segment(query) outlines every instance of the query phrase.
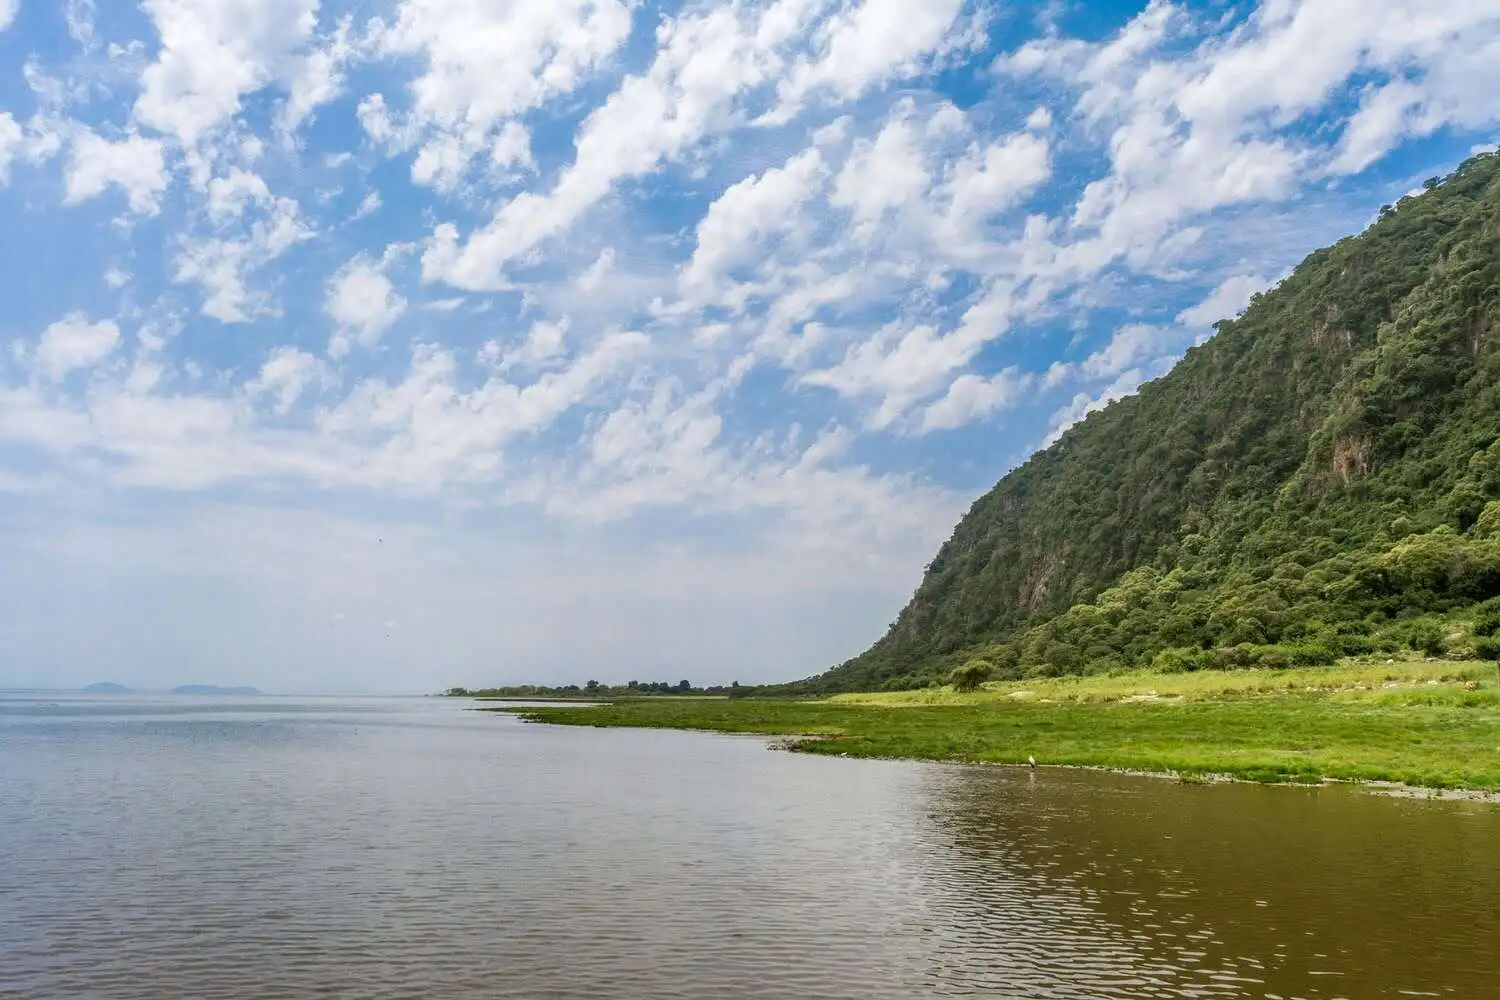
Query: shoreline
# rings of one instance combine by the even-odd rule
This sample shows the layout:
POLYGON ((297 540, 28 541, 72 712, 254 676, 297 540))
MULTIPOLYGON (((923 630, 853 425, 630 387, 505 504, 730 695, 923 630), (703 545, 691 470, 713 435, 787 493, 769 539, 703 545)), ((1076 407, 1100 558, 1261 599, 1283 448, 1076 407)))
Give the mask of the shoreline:
POLYGON ((1188 674, 1133 673, 992 683, 974 694, 941 689, 885 694, 842 695, 819 701, 748 699, 691 702, 656 699, 619 700, 588 707, 571 705, 485 706, 532 722, 610 728, 676 729, 766 737, 771 748, 842 757, 1016 766, 1033 756, 1044 766, 1080 768, 1198 783, 1232 782, 1302 785, 1352 784, 1386 795, 1500 802, 1500 698, 1491 664, 1407 661, 1398 663, 1347 663, 1340 667, 1188 674))

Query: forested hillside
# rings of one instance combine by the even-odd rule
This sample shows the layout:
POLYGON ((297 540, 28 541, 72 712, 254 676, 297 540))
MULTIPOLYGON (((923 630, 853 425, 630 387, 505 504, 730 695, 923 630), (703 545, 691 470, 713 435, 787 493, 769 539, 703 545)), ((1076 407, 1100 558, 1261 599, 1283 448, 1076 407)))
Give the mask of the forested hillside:
POLYGON ((1122 666, 1195 667, 1328 661, 1341 654, 1411 646, 1436 652, 1500 629, 1490 605, 1469 610, 1500 593, 1500 156, 1474 157, 1421 196, 1404 198, 1366 232, 1313 254, 1277 288, 1256 297, 1242 317, 1219 324, 1217 336, 1190 351, 1169 374, 1084 420, 977 500, 932 561, 918 590, 886 635, 866 653, 797 687, 815 690, 898 688, 928 683, 975 656, 993 665, 995 676, 1096 672, 1122 666), (1448 625, 1458 611, 1479 622, 1463 635, 1448 625))

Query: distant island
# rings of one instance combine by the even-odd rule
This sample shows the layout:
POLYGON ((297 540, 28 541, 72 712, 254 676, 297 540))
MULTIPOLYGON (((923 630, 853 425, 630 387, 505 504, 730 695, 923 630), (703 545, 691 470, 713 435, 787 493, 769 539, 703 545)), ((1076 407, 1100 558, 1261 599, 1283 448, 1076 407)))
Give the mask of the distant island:
POLYGON ((256 688, 247 686, 237 686, 227 687, 212 685, 191 684, 176 687, 170 690, 174 694, 209 695, 258 695, 263 693, 256 688))
POLYGON ((99 682, 88 685, 83 689, 84 691, 94 693, 129 693, 132 689, 120 684, 112 682, 99 682))

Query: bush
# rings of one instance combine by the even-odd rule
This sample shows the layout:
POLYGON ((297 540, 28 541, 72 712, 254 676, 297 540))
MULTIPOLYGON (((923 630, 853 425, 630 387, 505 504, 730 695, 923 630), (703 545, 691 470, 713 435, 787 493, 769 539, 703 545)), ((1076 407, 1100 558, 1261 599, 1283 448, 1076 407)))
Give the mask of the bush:
POLYGON ((1331 665, 1337 662, 1339 656, 1337 652, 1321 644, 1301 644, 1287 647, 1286 651, 1292 666, 1302 667, 1331 665))
POLYGON ((1170 648, 1158 652, 1151 662, 1151 669, 1161 673, 1175 673, 1190 672, 1198 670, 1200 666, 1200 658, 1196 652, 1177 648, 1170 648))
POLYGON ((1245 669, 1255 665, 1257 659, 1254 646, 1247 643, 1242 643, 1238 645, 1222 647, 1214 651, 1211 661, 1212 668, 1221 670, 1236 669, 1245 669))
POLYGON ((1407 641, 1410 648, 1423 652, 1431 656, 1440 656, 1446 648, 1446 643, 1443 631, 1438 625, 1430 622, 1421 622, 1411 627, 1407 634, 1407 641))
POLYGON ((1260 668, 1271 669, 1283 669, 1291 664, 1291 659, 1287 651, 1281 647, 1275 646, 1263 646, 1256 651, 1255 665, 1260 668))
POLYGON ((1500 633, 1500 609, 1487 609, 1480 612, 1474 623, 1473 630, 1474 635, 1478 637, 1493 637, 1500 633))
POLYGON ((1366 655, 1375 652, 1377 647, 1375 640, 1366 635, 1344 634, 1337 637, 1339 650, 1343 655, 1350 656, 1366 655))
POLYGON ((1475 653, 1481 659, 1500 662, 1500 638, 1492 637, 1484 637, 1475 642, 1475 653))
POLYGON ((993 667, 988 661, 974 658, 952 672, 949 679, 955 690, 959 692, 971 692, 976 690, 990 677, 993 667))

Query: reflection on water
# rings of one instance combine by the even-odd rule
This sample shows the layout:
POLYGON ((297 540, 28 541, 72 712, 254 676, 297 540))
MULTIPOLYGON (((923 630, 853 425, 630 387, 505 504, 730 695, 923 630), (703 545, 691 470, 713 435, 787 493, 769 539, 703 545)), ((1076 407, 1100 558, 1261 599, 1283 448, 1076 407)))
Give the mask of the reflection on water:
POLYGON ((960 996, 1079 998, 1500 996, 1500 807, 1390 800, 1344 791, 1194 786, 1071 772, 1026 772, 828 759, 767 752, 760 741, 693 734, 536 728, 441 701, 227 699, 0 695, 0 997, 171 1000, 182 998, 796 997, 861 998, 960 996))
POLYGON ((1074 995, 1047 991, 1062 978, 1093 981, 1079 996, 1323 997, 1500 996, 1500 874, 1493 859, 1500 846, 1500 810, 1491 805, 1390 800, 1348 789, 1295 789, 1252 786, 1207 787, 1084 773, 1046 774, 934 768, 926 784, 933 820, 949 831, 955 852, 937 857, 930 881, 946 882, 950 901, 970 887, 968 921, 1022 941, 1023 958, 1002 970, 959 950, 975 985, 1005 995, 1074 995))

